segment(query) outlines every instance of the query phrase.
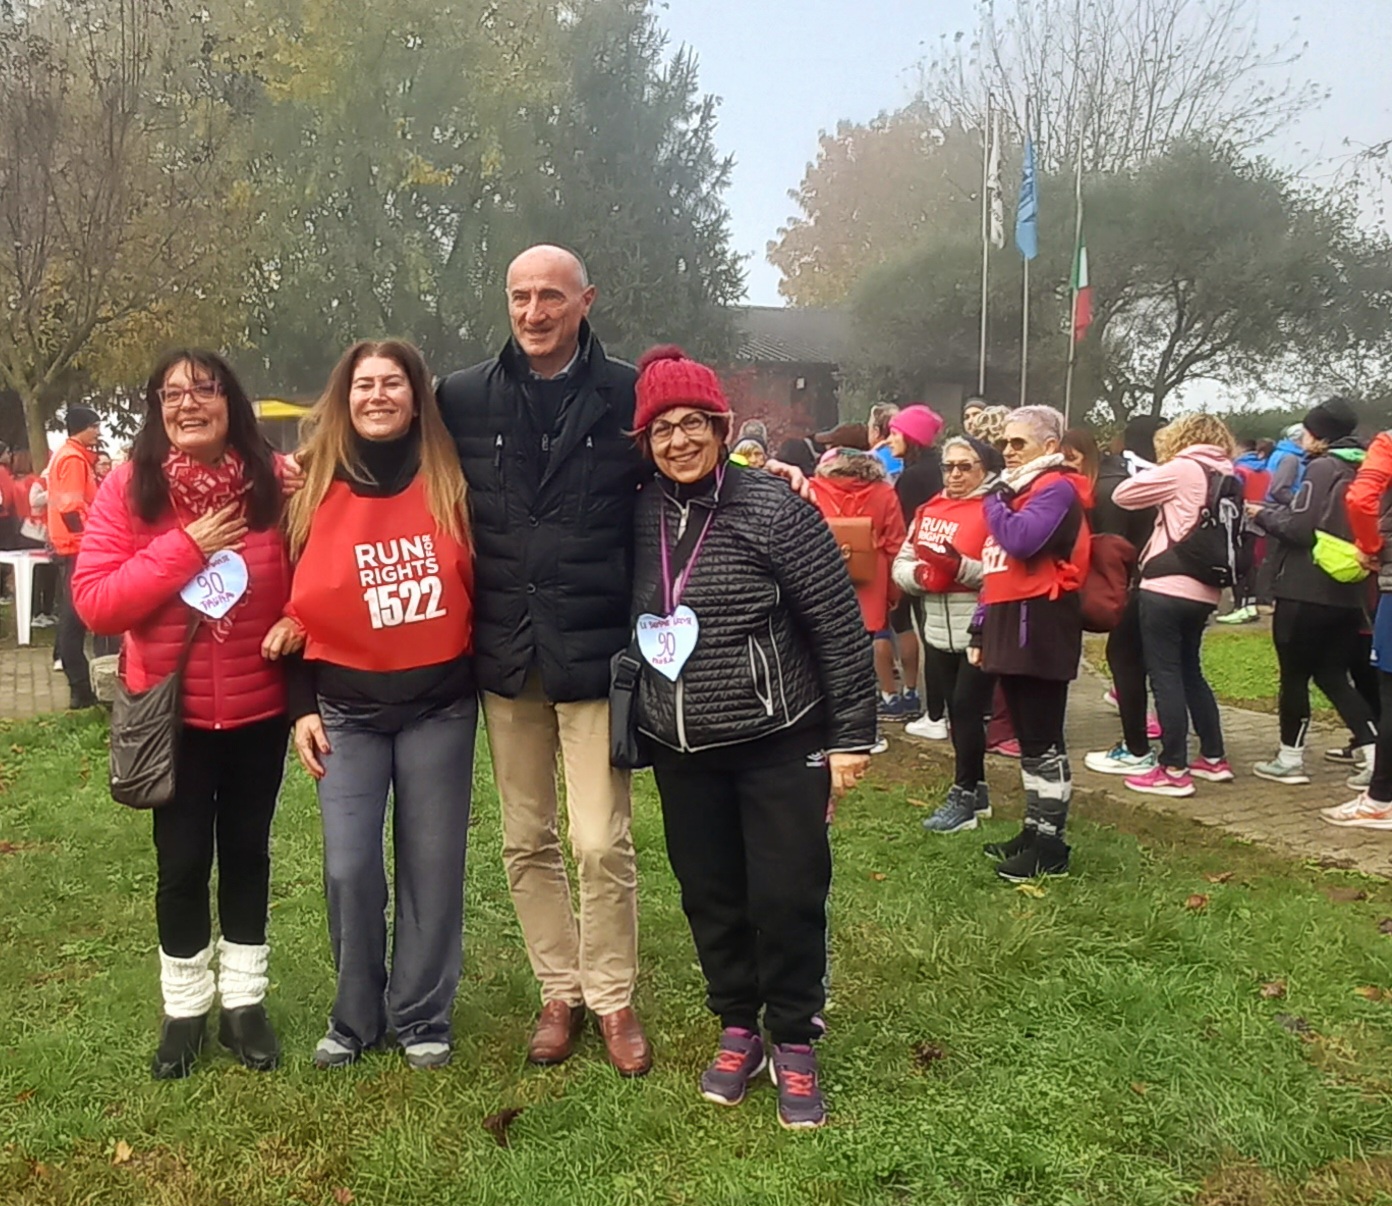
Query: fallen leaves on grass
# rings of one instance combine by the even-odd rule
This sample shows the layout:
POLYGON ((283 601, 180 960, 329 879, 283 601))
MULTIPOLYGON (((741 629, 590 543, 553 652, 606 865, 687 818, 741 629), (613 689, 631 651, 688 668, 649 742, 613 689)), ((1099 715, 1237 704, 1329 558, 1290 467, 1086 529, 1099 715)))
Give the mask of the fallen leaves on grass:
POLYGON ((929 1070, 936 1063, 946 1058, 947 1054, 946 1049, 938 1043, 926 1041, 915 1044, 912 1050, 913 1061, 920 1070, 929 1070))
POLYGON ((1263 999, 1280 999, 1286 997, 1287 987, 1285 982, 1281 980, 1275 980, 1263 984, 1258 992, 1263 999))
POLYGON ((1131 1082, 1129 1087, 1131 1092, 1139 1097, 1146 1097, 1150 1087, 1146 1082, 1131 1082))
POLYGON ((887 877, 885 873, 876 871, 871 873, 870 878, 876 882, 881 882, 885 881, 887 877))
POLYGON ((1190 895, 1184 902, 1184 907, 1189 910, 1194 911, 1201 911, 1206 909, 1210 901, 1210 897, 1206 894, 1195 893, 1190 895))
POLYGON ((337 1206, 350 1206, 355 1200, 355 1196, 351 1190, 345 1187, 336 1187, 333 1191, 333 1197, 337 1206))
POLYGON ((1326 898, 1334 903, 1352 903, 1367 900, 1367 894, 1364 890, 1350 887, 1338 886, 1329 886, 1321 889, 1326 898))
POLYGON ((928 802, 914 797, 907 797, 907 802, 911 805, 921 808, 928 808, 929 806, 928 802))
POLYGON ((1231 882, 1235 877, 1235 872, 1229 870, 1216 873, 1209 874, 1204 877, 1207 882, 1211 884, 1225 884, 1231 882))
POLYGON ((35 1095, 35 1090, 32 1088, 27 1088, 16 1094, 14 1099, 17 1104, 24 1104, 31 1100, 35 1095))
POLYGON ((1392 1001, 1392 991, 1373 985, 1362 985, 1353 990, 1355 995, 1371 1002, 1385 1002, 1392 1001))
POLYGON ((124 1140, 118 1140, 115 1146, 111 1161, 113 1165, 119 1166, 129 1163, 133 1156, 133 1150, 130 1144, 124 1140))
POLYGON ((19 853, 27 848, 24 844, 6 840, 0 840, 0 855, 19 853))
POLYGON ((1387 935, 1392 935, 1392 917, 1381 919, 1378 924, 1378 928, 1381 933, 1387 935))
POLYGON ((1025 882, 1016 885, 1016 891, 1024 895, 1037 899, 1043 898, 1047 895, 1047 891, 1042 885, 1031 882, 1025 882))
POLYGON ((511 1125, 522 1112, 522 1109, 509 1107, 490 1116, 483 1121, 483 1127, 492 1135, 499 1146, 506 1149, 510 1147, 508 1133, 511 1125))
POLYGON ((1284 1029, 1293 1034, 1307 1036, 1313 1034, 1313 1028, 1307 1019, 1299 1016, 1282 1013, 1277 1013, 1274 1020, 1284 1029))

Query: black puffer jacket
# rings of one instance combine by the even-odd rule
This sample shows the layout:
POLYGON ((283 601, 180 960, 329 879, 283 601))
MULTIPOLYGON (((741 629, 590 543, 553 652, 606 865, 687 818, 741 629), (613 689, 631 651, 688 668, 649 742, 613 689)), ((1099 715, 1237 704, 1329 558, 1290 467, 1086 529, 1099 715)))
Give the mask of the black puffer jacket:
POLYGON ((477 676, 482 689, 508 697, 519 695, 530 667, 538 665, 546 697, 556 703, 607 697, 610 660, 629 640, 632 526, 638 484, 650 471, 625 432, 633 428, 635 368, 608 358, 586 323, 582 327, 580 353, 554 433, 538 430, 535 392, 525 357, 511 341, 498 357, 445 377, 436 391, 445 421, 455 440, 469 490, 476 555, 475 640, 477 676))
POLYGON ((821 514, 773 476, 729 464, 717 500, 712 479, 686 491, 659 477, 643 488, 637 512, 634 614, 662 611, 660 513, 666 507, 669 544, 676 546, 683 523, 703 524, 714 507, 715 514, 680 602, 694 611, 700 625, 698 641, 675 684, 646 666, 640 684, 640 727, 649 737, 671 748, 691 752, 757 740, 820 717, 824 723, 826 748, 832 752, 868 752, 875 740, 875 699, 871 645, 843 559, 821 514))

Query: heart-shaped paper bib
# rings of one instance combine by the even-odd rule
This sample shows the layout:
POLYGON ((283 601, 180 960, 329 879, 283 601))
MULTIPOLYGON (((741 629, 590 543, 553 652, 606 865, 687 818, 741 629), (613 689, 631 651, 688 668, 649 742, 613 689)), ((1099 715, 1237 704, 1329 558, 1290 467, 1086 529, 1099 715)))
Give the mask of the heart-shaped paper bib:
POLYGON ((677 680, 684 665, 695 648, 699 632, 699 624, 695 613, 687 606, 678 606, 670 616, 643 614, 637 619, 636 630, 640 654, 649 665, 673 682, 677 680))
POLYGON ((180 592, 182 600, 196 610, 214 620, 219 620, 227 614, 246 592, 248 587, 248 569, 242 556, 234 550, 223 550, 213 555, 207 564, 180 592))

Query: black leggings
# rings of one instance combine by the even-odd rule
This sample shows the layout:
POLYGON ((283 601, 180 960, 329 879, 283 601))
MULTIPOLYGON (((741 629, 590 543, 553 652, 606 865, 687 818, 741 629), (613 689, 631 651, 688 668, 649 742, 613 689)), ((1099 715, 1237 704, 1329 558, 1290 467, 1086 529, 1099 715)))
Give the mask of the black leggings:
POLYGON ((955 784, 972 791, 985 780, 986 714, 990 707, 995 678, 969 663, 966 653, 940 650, 923 643, 924 682, 938 680, 945 696, 955 756, 955 784))
POLYGON ((1064 728, 1069 681, 1013 675, 1000 675, 1000 682, 1023 758, 1041 758, 1052 749, 1061 754, 1066 752, 1064 728))
POLYGON ((1371 745, 1376 739, 1372 710, 1354 686, 1349 673, 1358 645, 1363 620, 1359 610, 1278 598, 1273 619, 1273 636, 1280 669, 1279 711, 1281 744, 1288 747, 1303 746, 1310 717, 1309 685, 1311 678, 1328 698, 1352 734, 1355 746, 1371 745))
MULTIPOLYGON (((1379 725, 1373 776, 1367 793, 1371 799, 1383 803, 1392 803, 1392 722, 1379 725)), ((1376 671, 1380 691, 1382 715, 1392 719, 1392 673, 1376 671)))
POLYGON ((207 948, 211 939, 209 882, 216 848, 218 867, 218 910, 222 936, 237 944, 260 945, 265 942, 270 870, 269 833, 284 769, 288 729, 284 716, 233 729, 216 731, 185 726, 182 730, 177 763, 175 800, 153 813, 158 872, 156 910, 160 944, 167 955, 187 959, 207 948))
POLYGON ((1147 722, 1147 677, 1140 619, 1140 594, 1138 590, 1132 592, 1118 625, 1108 636, 1106 644, 1106 657, 1111 674, 1121 721, 1125 746, 1132 755, 1144 757, 1150 750, 1147 722))

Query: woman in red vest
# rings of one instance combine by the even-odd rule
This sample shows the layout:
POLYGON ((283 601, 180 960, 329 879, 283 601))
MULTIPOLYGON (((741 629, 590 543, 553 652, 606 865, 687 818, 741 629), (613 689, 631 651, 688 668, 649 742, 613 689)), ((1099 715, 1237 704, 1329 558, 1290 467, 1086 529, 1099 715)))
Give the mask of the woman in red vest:
POLYGON ((156 905, 165 1022, 151 1071, 157 1080, 187 1076, 203 1044, 208 1012, 220 994, 219 1039, 249 1068, 269 1071, 278 1061, 279 1045, 262 1003, 268 986, 269 834, 285 763, 286 699, 283 669, 274 661, 284 645, 271 642, 289 592, 289 569, 279 524, 282 507, 274 453, 258 428, 252 404, 227 363, 211 351, 172 352, 157 365, 146 386, 144 419, 128 461, 111 472, 84 517, 70 585, 77 616, 97 634, 122 634, 122 678, 129 691, 146 691, 174 672, 187 641, 174 800, 152 813, 157 870, 156 905), (214 977, 209 882, 215 856, 218 868, 218 974, 214 977))
POLYGON ((995 492, 987 496, 983 507, 989 534, 983 549, 982 606, 974 623, 972 661, 999 677, 1020 747, 1027 810, 1022 832, 1008 843, 987 845, 987 854, 1002 859, 996 873, 1011 881, 1067 873, 1069 849, 1062 839, 1073 785, 1063 732, 1069 682, 1078 674, 1082 628, 1079 588, 1087 576, 1090 535, 1085 514, 1092 504, 1087 478, 1068 468, 1060 448, 1066 430, 1062 414, 1047 406, 1026 406, 1011 412, 1004 432, 1006 469, 995 492))
POLYGON ((309 417, 300 461, 306 482, 291 502, 289 530, 295 569, 288 615, 304 632, 304 658, 290 680, 295 752, 317 782, 324 832, 325 881, 337 990, 328 1032, 313 1054, 321 1069, 349 1064, 394 1033, 412 1068, 437 1068, 450 1062, 452 1009, 461 971, 464 875, 477 711, 472 655, 473 576, 462 473, 420 353, 406 342, 358 342, 343 355, 309 417), (389 795, 394 800, 395 916, 390 972, 387 965, 386 882, 383 839, 389 795))
POLYGON ((916 601, 912 613, 923 652, 925 676, 941 683, 945 690, 955 756, 955 779, 944 804, 922 823, 929 832, 948 834, 977 828, 978 819, 992 815, 985 776, 986 722, 995 680, 969 661, 970 628, 982 579, 982 553, 988 535, 982 500, 1004 464, 1000 453, 988 444, 965 435, 949 439, 941 449, 945 489, 918 508, 908 535, 893 564, 894 582, 916 601))

